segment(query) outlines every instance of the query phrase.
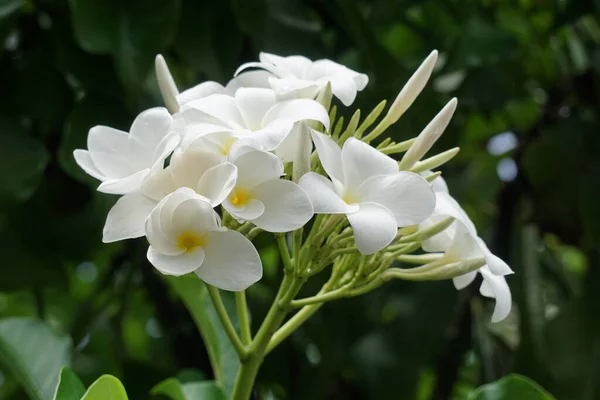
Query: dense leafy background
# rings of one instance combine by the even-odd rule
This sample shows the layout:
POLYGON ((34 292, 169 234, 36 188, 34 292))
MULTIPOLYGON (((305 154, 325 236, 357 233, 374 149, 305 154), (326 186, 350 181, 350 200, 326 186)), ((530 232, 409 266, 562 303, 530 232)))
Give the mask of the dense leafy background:
MULTIPOLYGON (((143 240, 105 246, 100 240, 103 220, 115 197, 95 192, 96 182, 77 169, 71 151, 85 146, 87 130, 96 123, 127 129, 137 112, 161 103, 152 71, 154 54, 164 53, 182 89, 207 79, 226 82, 240 63, 256 59, 259 50, 337 60, 370 75, 370 85, 355 104, 367 111, 383 98, 392 99, 410 73, 434 47, 443 55, 431 83, 406 116, 390 130, 397 139, 414 136, 450 97, 459 97, 459 109, 437 149, 460 146, 463 152, 443 171, 455 196, 462 202, 493 250, 517 271, 509 280, 515 299, 514 313, 502 324, 490 325, 491 304, 478 296, 475 285, 457 294, 450 283, 392 283, 366 297, 329 304, 269 357, 259 377, 258 392, 261 398, 325 399, 428 399, 505 398, 519 381, 473 392, 476 387, 514 372, 530 377, 559 399, 588 400, 600 398, 600 207, 600 130, 600 2, 589 0, 449 1, 377 0, 369 1, 227 0, 0 0, 0 268, 0 362, 17 351, 24 363, 3 363, 0 378, 0 399, 22 399, 36 391, 47 393, 59 377, 59 360, 70 366, 87 387, 104 373, 121 378, 131 399, 148 398, 150 389, 167 377, 180 390, 214 390, 211 384, 186 383, 211 378, 208 356, 192 319, 173 288, 145 262, 143 240), (22 388, 22 377, 41 368, 54 371, 52 376, 22 388), (515 139, 512 151, 496 145, 515 139)), ((275 249, 268 236, 258 238, 267 276, 249 292, 255 324, 262 318, 282 274, 275 249)), ((65 378, 78 394, 84 389, 68 369, 65 378)))

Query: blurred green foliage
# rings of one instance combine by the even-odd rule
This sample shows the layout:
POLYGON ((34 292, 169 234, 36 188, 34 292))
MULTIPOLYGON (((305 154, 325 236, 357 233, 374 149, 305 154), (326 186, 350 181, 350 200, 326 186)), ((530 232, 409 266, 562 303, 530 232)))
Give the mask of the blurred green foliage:
MULTIPOLYGON (((497 325, 489 324, 491 304, 477 296, 476 285, 457 293, 450 282, 424 283, 394 282, 367 296, 329 304, 268 358, 259 376, 257 396, 266 399, 467 399, 477 386, 515 372, 534 379, 557 399, 584 400, 600 399, 600 183, 600 2, 589 0, 448 1, 380 0, 231 0, 204 2, 185 0, 0 0, 0 225, 0 361, 20 351, 22 364, 2 363, 0 379, 0 400, 50 395, 59 375, 58 360, 65 360, 88 388, 102 374, 114 374, 123 382, 131 399, 149 398, 150 389, 168 377, 173 391, 215 389, 198 381, 212 378, 207 353, 193 321, 211 316, 190 315, 177 295, 182 290, 163 281, 145 260, 144 240, 108 245, 100 243, 105 214, 117 198, 94 191, 97 183, 76 167, 72 150, 85 147, 88 128, 99 123, 126 130, 139 111, 162 104, 152 70, 154 54, 164 53, 181 88, 206 80, 227 81, 240 63, 256 59, 259 51, 334 59, 370 76, 370 84, 354 105, 368 111, 382 99, 392 99, 413 70, 434 47, 441 51, 441 60, 428 87, 405 116, 390 130, 397 140, 415 136, 451 96, 459 97, 459 109, 436 150, 460 145, 462 152, 443 172, 452 191, 471 216, 494 252, 509 262, 517 274, 508 278, 516 302, 511 318, 497 325), (51 382, 22 380, 46 362, 51 362, 51 382)), ((256 240, 265 264, 265 278, 248 292, 255 322, 262 319, 282 275, 276 250, 268 236, 256 240)), ((316 283, 307 285, 306 294, 317 289, 316 283)), ((165 394, 157 385, 152 393, 165 394)))

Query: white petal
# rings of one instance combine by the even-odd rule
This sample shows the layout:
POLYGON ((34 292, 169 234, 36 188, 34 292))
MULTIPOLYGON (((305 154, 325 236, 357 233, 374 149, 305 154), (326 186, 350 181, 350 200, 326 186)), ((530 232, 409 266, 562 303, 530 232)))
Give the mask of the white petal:
POLYGON ((265 126, 276 120, 285 120, 293 122, 304 120, 312 120, 321 122, 327 131, 329 128, 329 117, 326 109, 319 103, 313 100, 307 99, 293 99, 280 102, 274 105, 266 114, 263 119, 262 125, 265 126))
POLYGON ((189 198, 176 206, 171 219, 172 231, 179 234, 182 232, 192 232, 201 235, 220 228, 220 218, 207 202, 198 198, 189 198))
POLYGON ((239 88, 235 94, 235 100, 239 111, 244 121, 247 128, 251 130, 258 130, 262 128, 261 122, 267 112, 276 102, 276 96, 274 91, 270 89, 256 88, 239 88))
POLYGON ((357 204, 348 205, 335 191, 333 187, 333 183, 323 176, 313 172, 309 172, 301 177, 298 183, 303 189, 309 197, 314 208, 314 212, 320 214, 346 214, 356 212, 359 208, 357 204))
POLYGON ((384 207, 378 204, 372 203, 361 203, 358 212, 347 214, 349 222, 353 229, 356 246, 362 254, 372 254, 383 249, 391 243, 395 237, 397 232, 397 228, 395 219, 392 213, 384 207))
POLYGON ((205 282, 223 290, 236 291, 244 290, 262 278, 262 265, 259 255, 252 243, 243 235, 234 231, 215 231, 208 234, 204 248, 206 256, 202 265, 194 272, 205 282))
POLYGON ((102 242, 107 243, 128 239, 140 237, 145 235, 145 221, 157 204, 157 202, 139 193, 133 193, 121 197, 109 211, 103 231, 103 235, 102 242))
POLYGON ((153 266, 163 274, 167 275, 178 276, 193 272, 200 267, 205 259, 205 251, 200 247, 196 247, 192 250, 183 253, 178 255, 165 255, 150 246, 147 253, 147 258, 153 266))
POLYGON ((453 278, 453 283, 456 289, 460 290, 466 287, 473 282, 473 281, 476 277, 477 273, 477 271, 472 271, 463 275, 453 278))
POLYGON ((464 210, 456 200, 447 192, 436 192, 436 206, 434 212, 434 214, 438 215, 451 216, 462 222, 467 229, 473 236, 477 236, 477 232, 475 226, 464 210))
POLYGON ((196 191, 210 200, 211 207, 215 207, 222 203, 232 191, 236 184, 238 169, 234 164, 227 162, 215 166, 207 170, 201 177, 197 184, 196 191))
POLYGON ((90 156, 97 169, 108 179, 117 179, 124 178, 133 173, 128 156, 128 133, 105 126, 95 126, 89 130, 87 143, 90 156))
POLYGON ((353 78, 354 81, 358 91, 362 91, 367 85, 369 81, 369 79, 367 75, 362 73, 357 73, 353 78))
POLYGON ((152 247, 162 254, 171 255, 177 255, 183 253, 183 250, 177 246, 175 239, 169 235, 166 235, 162 228, 161 219, 161 212, 166 200, 168 197, 164 199, 155 207, 146 220, 145 225, 145 234, 148 241, 152 247))
POLYGON ((483 267, 479 271, 482 275, 484 279, 489 285, 495 296, 496 302, 494 312, 492 316, 492 322, 498 322, 504 319, 509 315, 512 305, 512 298, 510 290, 505 278, 502 276, 498 276, 491 273, 487 268, 483 267))
POLYGON ((294 127, 281 143, 275 148, 275 153, 283 163, 292 162, 294 158, 297 145, 297 135, 302 132, 299 132, 299 124, 294 124, 294 127))
POLYGON ((236 102, 234 97, 222 94, 214 94, 209 96, 191 101, 186 104, 182 108, 182 112, 190 108, 197 109, 226 123, 233 128, 241 128, 245 126, 244 121, 237 107, 236 102))
POLYGON ((273 232, 287 232, 296 230, 305 225, 314 214, 313 207, 308 196, 298 184, 290 181, 279 179, 274 179, 264 182, 253 188, 253 195, 264 204, 265 209, 263 214, 252 222, 258 227, 266 231, 273 232))
POLYGON ((397 221, 399 227, 413 225, 417 224, 423 221, 431 215, 435 207, 436 199, 434 193, 429 184, 424 178, 416 174, 402 171, 390 175, 376 176, 370 178, 359 187, 356 192, 357 196, 363 201, 381 204, 393 213, 397 221))
POLYGON ((350 138, 344 144, 341 154, 342 165, 344 177, 344 185, 347 189, 352 190, 356 189, 365 181, 372 176, 397 173, 399 169, 396 161, 365 143, 354 138, 350 138))
POLYGON ((262 129, 252 132, 252 138, 259 144, 261 149, 271 151, 278 147, 286 138, 292 130, 294 125, 293 121, 279 120, 270 123, 262 129))
POLYGON ((185 151, 176 151, 171 158, 171 163, 167 169, 171 175, 174 182, 180 187, 184 186, 189 188, 196 189, 198 183, 203 174, 211 168, 222 163, 223 158, 219 155, 194 148, 189 148, 185 151))
POLYGON ((486 264, 489 269, 494 275, 498 275, 502 276, 512 274, 513 272, 511 268, 501 259, 492 253, 482 239, 478 237, 477 242, 486 260, 486 264))
MULTIPOLYGON (((439 176, 438 177, 434 179, 431 183, 433 188, 435 192, 442 192, 449 193, 449 190, 447 184, 444 179, 443 177, 439 176)), ((429 175, 431 174, 426 174, 425 177, 429 175)))
POLYGON ((149 109, 139 114, 134 121, 131 127, 128 140, 129 146, 129 155, 131 164, 134 169, 138 170, 151 167, 156 161, 155 157, 163 152, 162 148, 157 155, 156 151, 164 138, 171 132, 171 127, 173 123, 173 118, 166 108, 158 107, 149 109))
POLYGON ((250 68, 261 68, 277 76, 283 75, 287 75, 285 72, 267 63, 257 62, 249 62, 243 64, 235 71, 234 76, 236 77, 244 70, 250 68))
POLYGON ((288 100, 294 98, 315 99, 321 88, 324 87, 324 84, 309 80, 299 79, 292 77, 280 78, 270 77, 268 80, 270 87, 277 93, 279 98, 288 100))
POLYGON ((237 89, 244 87, 261 88, 270 88, 268 78, 273 76, 270 72, 262 70, 255 70, 242 73, 238 75, 234 78, 227 84, 225 89, 227 94, 234 95, 237 89))
POLYGON ((113 194, 126 194, 135 192, 140 190, 142 183, 144 179, 149 173, 151 169, 144 169, 122 179, 117 179, 107 180, 101 183, 97 190, 104 193, 113 194))
MULTIPOLYGON (((202 200, 203 198, 193 190, 187 187, 183 187, 170 194, 163 199, 156 208, 151 215, 152 218, 158 212, 160 230, 169 242, 176 243, 176 236, 182 231, 179 227, 173 223, 173 216, 177 208, 185 201, 192 199, 202 200)), ((209 212, 214 212, 208 202, 205 201, 197 205, 201 209, 208 215, 213 216, 209 212)), ((162 249, 158 249, 162 252, 165 253, 162 249)), ((151 243, 155 248, 156 247, 151 241, 151 243)))
POLYGON ((169 155, 171 155, 176 148, 181 142, 181 138, 176 132, 172 132, 167 134, 154 150, 154 154, 152 158, 153 162, 152 169, 154 170, 163 169, 165 162, 169 155))
POLYGON ((238 157, 234 162, 238 169, 238 173, 237 186, 247 190, 251 189, 262 182, 281 177, 284 173, 284 168, 282 163, 276 155, 262 151, 250 151, 238 157))
POLYGON ((246 204, 242 206, 236 206, 231 203, 230 199, 226 199, 223 203, 223 207, 235 218, 240 222, 248 221, 252 221, 260 217, 264 213, 265 207, 263 203, 259 200, 254 198, 249 200, 246 204))
MULTIPOLYGON (((424 251, 429 252, 445 252, 451 245, 454 237, 455 229, 454 224, 451 225, 443 231, 425 240, 421 241, 421 246, 424 251)), ((423 230, 443 221, 448 216, 440 215, 433 215, 418 225, 418 229, 423 230)))
POLYGON ((466 227, 461 221, 457 220, 453 224, 455 227, 455 234, 452 243, 446 252, 445 257, 448 257, 451 262, 461 261, 467 259, 483 257, 483 253, 481 250, 476 238, 466 227))
POLYGON ((73 153, 76 163, 89 175, 99 180, 103 180, 106 179, 103 173, 99 171, 93 163, 89 151, 80 149, 76 149, 73 153))
POLYGON ((225 88, 220 84, 216 82, 212 81, 207 81, 193 87, 182 92, 176 97, 179 104, 182 105, 194 100, 203 98, 213 94, 221 94, 225 92, 225 88))
POLYGON ((354 101, 357 94, 357 90, 356 85, 353 79, 349 77, 345 76, 334 76, 329 79, 333 95, 337 97, 346 107, 350 106, 354 101))
POLYGON ((311 130, 311 135, 317 151, 319 158, 324 169, 330 177, 340 182, 344 182, 344 176, 342 166, 342 150, 334 140, 329 136, 315 130, 311 130))

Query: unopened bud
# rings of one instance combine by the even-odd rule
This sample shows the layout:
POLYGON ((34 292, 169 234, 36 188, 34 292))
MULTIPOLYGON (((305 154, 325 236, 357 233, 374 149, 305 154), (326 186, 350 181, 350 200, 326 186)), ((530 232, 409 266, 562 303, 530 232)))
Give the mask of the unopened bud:
POLYGON ((416 173, 420 173, 425 171, 434 169, 439 167, 446 163, 452 159, 459 153, 460 149, 461 148, 457 147, 448 150, 424 160, 416 163, 414 165, 410 170, 416 173))
POLYGON ((405 154, 400 163, 399 164, 401 170, 410 170, 414 165, 418 161, 427 153, 442 134, 448 125, 456 109, 457 103, 456 98, 452 98, 446 105, 431 121, 423 130, 419 135, 414 143, 405 154))
POLYGON ((430 54, 408 80, 392 104, 385 118, 386 122, 390 125, 396 122, 412 104, 424 88, 431 75, 437 60, 438 54, 437 50, 433 50, 430 54))
POLYGON ((171 74, 167 64, 163 56, 159 54, 155 59, 155 71, 160 91, 167 108, 171 114, 177 113, 179 110, 179 104, 177 100, 177 96, 179 93, 176 85, 171 74))
POLYGON ((324 88, 319 92, 316 98, 316 101, 320 103, 325 109, 329 111, 333 95, 332 92, 331 84, 329 81, 324 88))

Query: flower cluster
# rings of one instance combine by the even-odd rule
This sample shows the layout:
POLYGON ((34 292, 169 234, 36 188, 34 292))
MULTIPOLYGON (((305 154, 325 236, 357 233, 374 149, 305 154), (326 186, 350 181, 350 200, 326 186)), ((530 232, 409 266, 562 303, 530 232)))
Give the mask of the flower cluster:
POLYGON ((75 160, 88 174, 101 181, 99 192, 122 195, 107 216, 103 234, 104 243, 145 236, 149 243, 147 258, 161 274, 180 275, 193 272, 208 284, 230 291, 242 291, 262 277, 262 264, 251 239, 260 231, 275 233, 284 247, 291 246, 296 275, 311 276, 331 264, 337 281, 331 285, 329 298, 360 294, 391 278, 424 280, 452 278, 458 290, 471 283, 478 272, 483 276, 482 295, 497 298, 493 321, 504 319, 511 308, 511 296, 504 276, 513 272, 505 263, 489 251, 461 206, 451 197, 439 172, 431 172, 455 156, 458 148, 423 159, 449 123, 457 104, 454 98, 438 113, 416 138, 395 144, 389 137, 373 148, 372 143, 409 108, 428 80, 438 57, 434 50, 411 77, 381 120, 371 130, 386 105, 382 102, 361 123, 358 111, 343 130, 343 117, 336 120, 337 106, 330 107, 334 97, 347 107, 367 85, 369 77, 329 60, 312 61, 302 56, 282 57, 261 52, 260 61, 243 64, 226 86, 208 81, 180 93, 162 56, 156 58, 157 79, 166 107, 148 109, 137 116, 128 133, 105 126, 92 127, 88 136, 88 150, 75 150, 75 160), (389 268, 395 260, 421 265, 413 268, 389 268), (420 248, 427 253, 415 255, 407 254, 420 248), (399 162, 390 155, 405 153, 399 162))

